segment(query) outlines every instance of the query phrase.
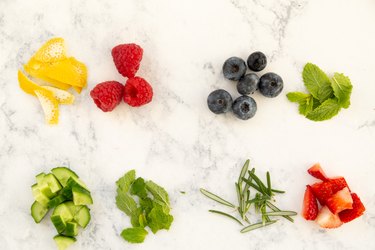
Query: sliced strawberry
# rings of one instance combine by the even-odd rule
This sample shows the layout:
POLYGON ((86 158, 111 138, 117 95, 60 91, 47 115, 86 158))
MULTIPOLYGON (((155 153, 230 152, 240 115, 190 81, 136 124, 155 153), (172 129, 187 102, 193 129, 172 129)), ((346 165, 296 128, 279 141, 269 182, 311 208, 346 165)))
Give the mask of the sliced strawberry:
POLYGON ((354 193, 351 194, 353 200, 352 209, 348 209, 341 212, 339 214, 340 219, 345 223, 349 222, 361 216, 365 211, 366 210, 363 204, 358 196, 354 193))
POLYGON ((307 185, 306 188, 306 190, 304 196, 302 212, 302 216, 307 220, 315 220, 317 216, 318 212, 318 206, 317 201, 312 191, 311 186, 307 185))
POLYGON ((316 221, 321 227, 326 228, 336 228, 342 225, 343 223, 340 219, 340 218, 337 214, 333 214, 327 206, 324 206, 320 211, 316 219, 316 221))
POLYGON ((312 185, 311 188, 313 193, 318 200, 321 205, 324 206, 326 202, 333 194, 332 188, 332 184, 329 182, 320 182, 312 185))
POLYGON ((349 188, 347 183, 344 177, 337 177, 335 178, 329 179, 328 182, 330 182, 332 185, 332 190, 333 194, 334 194, 339 191, 346 187, 348 187, 348 188, 350 192, 350 188, 349 188))
POLYGON ((327 181, 328 179, 328 178, 321 167, 319 163, 316 164, 312 166, 312 167, 308 169, 308 173, 312 176, 323 181, 327 181))
POLYGON ((336 214, 344 210, 348 209, 352 209, 353 200, 349 190, 347 187, 346 187, 341 190, 337 192, 329 198, 326 202, 327 207, 331 210, 332 213, 336 214))

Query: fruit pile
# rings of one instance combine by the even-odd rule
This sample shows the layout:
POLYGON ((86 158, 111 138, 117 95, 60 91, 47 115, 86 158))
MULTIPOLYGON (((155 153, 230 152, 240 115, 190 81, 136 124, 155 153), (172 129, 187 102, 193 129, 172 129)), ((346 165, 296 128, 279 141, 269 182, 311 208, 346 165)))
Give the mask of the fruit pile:
POLYGON ((267 57, 261 52, 254 52, 247 58, 247 67, 245 62, 245 61, 238 57, 232 57, 226 60, 223 66, 223 71, 224 77, 230 80, 237 81, 237 91, 242 95, 233 101, 231 95, 226 90, 220 89, 216 90, 209 94, 207 101, 208 106, 211 111, 216 114, 221 114, 232 110, 236 117, 243 120, 247 120, 253 117, 257 110, 257 105, 254 99, 249 96, 259 89, 260 93, 266 97, 272 98, 278 96, 281 92, 283 88, 283 81, 281 77, 274 73, 266 73, 259 78, 256 73, 252 73, 246 74, 247 68, 255 72, 259 72, 265 68, 267 64, 267 57))
POLYGON ((114 63, 119 73, 123 76, 128 78, 124 87, 124 85, 116 81, 108 81, 97 84, 94 89, 91 90, 90 95, 99 109, 100 108, 103 112, 109 112, 119 105, 122 99, 128 104, 133 107, 138 107, 146 104, 152 101, 153 94, 153 90, 150 84, 143 78, 135 76, 139 68, 143 55, 143 49, 139 46, 135 44, 122 44, 112 48, 112 55, 114 63))
POLYGON ((316 164, 309 169, 308 168, 308 173, 321 181, 312 185, 307 185, 303 201, 302 216, 307 220, 315 220, 322 228, 336 228, 361 216, 364 212, 365 208, 360 199, 356 193, 352 193, 346 181, 343 177, 328 178, 319 164, 316 164), (322 207, 319 211, 318 204, 317 200, 322 207))
POLYGON ((54 209, 51 216, 51 220, 55 227, 58 233, 54 238, 59 250, 63 250, 75 242, 79 227, 86 228, 91 218, 89 208, 86 206, 93 203, 92 197, 85 184, 79 179, 78 175, 68 168, 64 167, 56 167, 51 170, 49 174, 41 173, 36 176, 37 183, 31 186, 33 195, 35 200, 31 207, 31 215, 36 223, 40 223, 47 214, 50 209, 54 209))
POLYGON ((37 79, 42 82, 42 86, 30 79, 20 70, 18 72, 18 79, 21 89, 25 92, 38 98, 44 111, 46 122, 49 124, 57 124, 59 116, 59 104, 72 104, 74 101, 74 95, 67 91, 71 87, 79 94, 87 84, 87 69, 84 64, 73 57, 68 57, 66 51, 64 40, 63 38, 53 38, 48 41, 35 53, 24 67, 24 71, 30 76, 37 79))

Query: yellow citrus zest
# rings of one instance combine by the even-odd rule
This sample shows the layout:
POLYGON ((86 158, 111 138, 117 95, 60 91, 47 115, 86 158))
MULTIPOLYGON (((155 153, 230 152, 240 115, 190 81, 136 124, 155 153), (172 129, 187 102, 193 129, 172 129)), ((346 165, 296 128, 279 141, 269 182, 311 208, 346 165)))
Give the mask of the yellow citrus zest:
POLYGON ((18 73, 18 79, 20 87, 23 91, 31 95, 34 95, 35 97, 35 90, 42 88, 39 85, 32 81, 28 78, 19 70, 18 73))
POLYGON ((58 123, 59 113, 58 101, 57 100, 54 96, 52 92, 46 89, 42 88, 34 91, 39 100, 43 109, 45 117, 46 122, 51 125, 57 124, 58 123))
POLYGON ((52 92, 54 97, 58 102, 60 104, 65 104, 70 105, 68 104, 73 104, 75 99, 74 95, 67 91, 59 89, 54 87, 48 86, 42 86, 42 88, 46 89, 52 92))

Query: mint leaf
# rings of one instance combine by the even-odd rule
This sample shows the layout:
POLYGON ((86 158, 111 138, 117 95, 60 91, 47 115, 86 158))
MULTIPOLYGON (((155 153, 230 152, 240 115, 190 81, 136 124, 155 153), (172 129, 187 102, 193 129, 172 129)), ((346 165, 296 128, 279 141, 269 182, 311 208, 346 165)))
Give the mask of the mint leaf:
POLYGON ((147 197, 147 192, 145 182, 143 178, 140 177, 136 179, 131 186, 130 192, 132 195, 136 195, 141 198, 143 198, 147 197))
POLYGON ((148 225, 151 229, 154 234, 158 231, 162 229, 164 229, 168 230, 170 227, 173 221, 173 216, 165 212, 162 208, 158 207, 154 207, 148 215, 147 219, 148 221, 148 225))
POLYGON ((331 82, 335 97, 338 99, 338 103, 344 108, 348 108, 350 105, 350 98, 352 90, 352 85, 350 79, 344 75, 340 73, 335 73, 333 77, 331 78, 331 82))
POLYGON ((151 211, 154 206, 153 202, 150 198, 146 197, 147 198, 141 199, 139 201, 140 205, 142 210, 143 211, 147 214, 151 211))
POLYGON ((155 200, 160 202, 163 203, 169 207, 170 206, 168 194, 165 189, 158 185, 152 181, 147 181, 146 183, 146 187, 148 191, 152 194, 155 200))
POLYGON ((304 68, 302 74, 305 85, 308 90, 312 95, 313 97, 317 99, 322 103, 333 95, 333 91, 329 77, 317 66, 311 63, 307 63, 304 68))
POLYGON ((123 230, 121 234, 122 237, 127 241, 131 243, 140 243, 144 242, 144 240, 148 233, 144 228, 140 227, 136 227, 134 228, 128 228, 123 230))
POLYGON ((135 170, 130 170, 122 177, 116 182, 116 184, 118 187, 119 190, 120 188, 123 192, 127 193, 132 183, 134 182, 136 173, 135 174, 135 170))
POLYGON ((304 93, 300 92, 289 92, 287 95, 288 100, 292 102, 300 103, 301 101, 304 102, 305 102, 306 99, 311 97, 311 95, 309 94, 304 93))
POLYGON ((119 209, 129 216, 131 216, 136 213, 137 213, 137 205, 135 201, 131 196, 126 193, 121 192, 117 194, 116 199, 116 204, 119 209))
POLYGON ((338 114, 341 108, 340 104, 339 104, 337 99, 329 99, 325 101, 322 104, 312 111, 308 113, 306 117, 311 120, 316 121, 322 121, 327 120, 338 114))
POLYGON ((299 113, 305 116, 311 111, 313 110, 314 101, 312 100, 314 99, 312 95, 300 92, 291 92, 287 94, 287 97, 289 101, 299 103, 299 113))

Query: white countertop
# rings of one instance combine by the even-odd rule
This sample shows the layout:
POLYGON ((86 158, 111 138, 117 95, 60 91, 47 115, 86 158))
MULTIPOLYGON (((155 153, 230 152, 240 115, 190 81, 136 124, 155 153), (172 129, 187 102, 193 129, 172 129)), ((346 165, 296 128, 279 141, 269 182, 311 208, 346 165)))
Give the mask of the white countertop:
POLYGON ((0 249, 55 249, 52 238, 56 233, 48 219, 37 226, 28 212, 33 199, 30 188, 36 174, 59 165, 69 165, 90 187, 93 195, 92 220, 88 228, 79 235, 77 243, 71 249, 161 249, 165 250, 236 249, 375 249, 375 152, 375 63, 375 2, 371 0, 317 0, 271 1, 250 0, 133 1, 127 0, 105 1, 52 1, 0 0, 0 191, 0 249), (335 230, 324 230, 298 216, 294 224, 284 220, 270 227, 245 234, 238 233, 241 228, 231 220, 206 212, 212 208, 223 208, 199 194, 199 188, 204 187, 235 202, 234 183, 246 158, 250 158, 260 175, 270 169, 274 186, 286 190, 286 194, 278 196, 278 204, 281 208, 300 211, 305 185, 314 181, 305 170, 316 162, 320 162, 328 174, 345 176, 352 190, 359 194, 367 209, 364 216, 335 230), (75 105, 62 107, 58 127, 45 126, 42 110, 37 100, 21 91, 17 82, 17 69, 21 67, 41 44, 53 36, 65 37, 70 54, 87 64, 89 71, 88 89, 76 97, 75 105), (284 90, 279 97, 270 100, 255 93, 258 111, 254 118, 245 122, 237 119, 231 114, 215 116, 206 107, 207 94, 218 88, 225 88, 236 97, 235 84, 224 79, 221 70, 223 62, 230 56, 246 57, 257 49, 262 51, 270 58, 266 71, 273 71, 284 77, 284 90), (129 225, 129 219, 115 205, 115 181, 133 167, 140 176, 153 180, 166 188, 170 195, 175 220, 169 232, 164 231, 148 236, 143 244, 132 246, 119 237, 120 231, 129 225), (131 108, 123 103, 112 113, 103 113, 93 104, 88 92, 97 83, 107 80, 123 80, 114 67, 109 50, 118 43, 139 43, 144 49, 144 56, 139 74, 152 83, 155 93, 153 103, 140 108, 131 108), (329 73, 342 72, 350 77, 354 86, 350 107, 331 120, 319 123, 311 122, 298 114, 297 106, 286 99, 285 94, 290 91, 304 90, 300 72, 306 62, 313 62, 329 73))

